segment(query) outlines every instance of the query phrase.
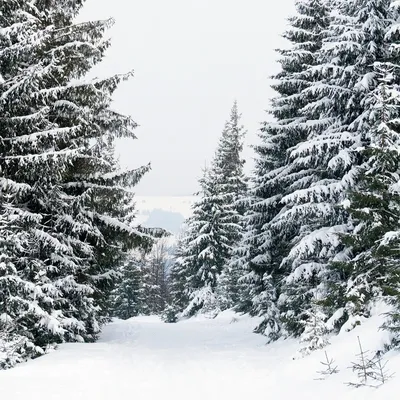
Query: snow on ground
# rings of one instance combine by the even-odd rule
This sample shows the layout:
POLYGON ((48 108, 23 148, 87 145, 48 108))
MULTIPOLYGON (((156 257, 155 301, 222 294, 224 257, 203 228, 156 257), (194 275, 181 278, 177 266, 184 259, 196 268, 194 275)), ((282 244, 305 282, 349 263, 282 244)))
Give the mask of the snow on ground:
MULTIPOLYGON (((382 320, 379 316, 370 319, 362 326, 349 333, 345 333, 333 338, 327 350, 336 360, 341 372, 323 381, 316 380, 324 351, 319 351, 304 359, 293 359, 299 346, 295 340, 283 341, 266 346, 264 337, 250 333, 257 322, 245 316, 240 318, 229 312, 225 312, 214 320, 199 318, 174 324, 164 324, 155 317, 142 317, 124 321, 116 321, 105 328, 100 341, 94 344, 74 344, 62 345, 59 350, 11 370, 0 372, 0 397, 14 400, 71 400, 94 400, 113 399, 156 400, 160 398, 170 400, 226 400, 247 399, 312 400, 379 399, 394 400, 399 398, 400 383, 398 375, 381 388, 350 388, 343 383, 354 379, 350 366, 357 351, 357 336, 359 335, 365 347, 374 350, 379 348, 383 335, 376 331, 382 320)), ((400 355, 394 351, 387 355, 389 369, 400 372, 400 355)))

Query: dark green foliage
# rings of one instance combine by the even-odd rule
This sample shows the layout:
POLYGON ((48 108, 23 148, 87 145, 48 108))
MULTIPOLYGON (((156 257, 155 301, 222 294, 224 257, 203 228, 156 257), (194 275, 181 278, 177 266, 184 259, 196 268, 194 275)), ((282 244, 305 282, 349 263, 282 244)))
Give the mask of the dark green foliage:
POLYGON ((41 354, 47 346, 66 341, 92 341, 96 339, 102 323, 108 319, 110 303, 108 299, 116 281, 118 267, 124 262, 126 251, 153 240, 147 231, 131 228, 133 192, 127 190, 135 185, 148 170, 148 166, 131 171, 120 171, 114 155, 113 146, 116 137, 134 137, 135 122, 129 117, 118 114, 110 108, 112 95, 122 80, 129 78, 131 74, 95 80, 82 80, 92 67, 101 61, 110 42, 102 38, 111 24, 111 20, 75 24, 74 19, 84 2, 67 0, 26 2, 21 0, 3 1, 0 5, 0 231, 0 314, 7 323, 8 341, 25 342, 20 359, 41 354))
POLYGON ((161 316, 162 320, 166 323, 175 323, 179 320, 178 319, 177 315, 179 311, 174 307, 170 305, 167 305, 161 316))
POLYGON ((315 133, 324 127, 328 121, 321 118, 315 104, 318 94, 312 87, 317 78, 310 72, 318 63, 325 32, 329 24, 329 8, 324 0, 297 1, 297 15, 289 19, 290 27, 284 36, 291 43, 287 50, 279 50, 281 70, 274 78, 276 82, 272 85, 278 95, 272 101, 270 113, 274 118, 274 122, 265 122, 260 133, 260 144, 255 146, 256 156, 256 163, 250 186, 250 197, 247 202, 247 212, 244 218, 247 231, 236 253, 236 263, 241 264, 244 274, 242 279, 248 286, 247 292, 238 308, 251 314, 264 316, 265 320, 255 331, 269 335, 273 340, 281 336, 282 326, 278 304, 284 279, 290 272, 292 266, 284 261, 293 246, 293 241, 298 239, 303 232, 302 227, 304 221, 300 215, 301 209, 297 208, 296 213, 290 214, 291 204, 286 204, 285 197, 297 190, 302 190, 313 182, 314 170, 307 171, 305 162, 294 163, 290 154, 297 146, 306 141, 311 132, 315 133), (314 116, 318 121, 308 124, 308 119, 312 120, 314 116))
POLYGON ((144 306, 143 274, 140 263, 133 260, 131 260, 125 264, 120 272, 121 274, 121 278, 114 295, 113 296, 114 301, 113 312, 114 316, 125 320, 137 316, 141 314, 144 306))
POLYGON ((179 238, 174 254, 174 256, 168 278, 168 283, 170 299, 170 303, 172 303, 168 305, 175 310, 177 314, 182 312, 189 303, 189 297, 186 291, 186 284, 188 275, 188 271, 186 267, 184 255, 185 243, 188 238, 185 233, 179 238))
POLYGON ((167 272, 169 265, 169 258, 167 242, 163 239, 159 239, 153 243, 152 247, 133 252, 129 255, 128 260, 119 272, 120 276, 118 283, 112 297, 113 301, 113 316, 123 319, 127 319, 140 315, 160 315, 164 310, 169 299, 169 289, 167 283, 167 272))
MULTIPOLYGON (((331 270, 342 279, 342 288, 337 282, 334 287, 334 307, 343 307, 344 319, 349 321, 349 329, 366 317, 370 317, 370 307, 376 299, 384 298, 389 299, 396 304, 399 285, 400 271, 398 266, 400 259, 399 240, 400 222, 400 194, 398 188, 400 165, 400 157, 398 151, 400 140, 398 119, 400 102, 398 94, 398 86, 394 83, 398 71, 389 64, 380 64, 375 67, 380 77, 380 86, 366 99, 370 101, 370 114, 371 128, 368 146, 360 150, 365 161, 359 169, 357 180, 357 190, 351 192, 347 206, 354 228, 351 234, 341 236, 342 243, 351 248, 351 257, 347 261, 334 263, 331 270)), ((392 317, 392 321, 387 327, 392 326, 396 331, 395 312, 392 317)))
POLYGON ((220 280, 221 276, 229 272, 227 268, 232 254, 232 250, 239 240, 241 236, 242 227, 239 222, 240 216, 243 211, 238 201, 247 189, 243 171, 244 162, 241 157, 243 146, 244 130, 240 123, 240 116, 236 102, 231 111, 230 119, 226 123, 219 142, 214 158, 209 169, 205 170, 203 176, 199 181, 201 189, 199 193, 199 199, 193 207, 193 215, 186 222, 187 227, 178 247, 178 255, 172 268, 170 280, 172 287, 171 294, 173 306, 178 310, 184 311, 184 316, 192 316, 199 312, 210 313, 214 315, 227 306, 232 288, 228 284, 229 280, 220 280))

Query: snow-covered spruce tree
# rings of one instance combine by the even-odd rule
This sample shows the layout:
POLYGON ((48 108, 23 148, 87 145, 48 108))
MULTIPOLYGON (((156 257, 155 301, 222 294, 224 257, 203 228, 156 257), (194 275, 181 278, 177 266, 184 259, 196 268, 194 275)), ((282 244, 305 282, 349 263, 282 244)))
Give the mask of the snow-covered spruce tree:
POLYGON ((162 239, 156 242, 148 254, 144 254, 142 271, 144 306, 144 313, 148 315, 160 315, 165 307, 169 296, 167 284, 167 274, 169 266, 169 257, 167 243, 162 239))
POLYGON ((220 194, 224 197, 226 204, 232 204, 234 211, 239 214, 234 220, 234 224, 229 232, 230 250, 229 255, 218 279, 217 287, 217 292, 219 307, 222 310, 230 308, 238 304, 243 288, 239 280, 243 273, 240 264, 231 262, 234 250, 238 245, 244 232, 243 217, 246 211, 247 187, 248 183, 243 171, 244 161, 241 157, 243 149, 243 141, 246 134, 244 128, 241 124, 241 115, 238 110, 236 100, 231 111, 230 119, 227 121, 219 143, 212 168, 218 177, 217 182, 220 194))
POLYGON ((143 266, 139 258, 131 256, 129 260, 123 266, 119 271, 121 276, 114 293, 112 297, 113 301, 113 316, 122 319, 128 319, 145 313, 146 308, 145 303, 143 283, 143 266))
MULTIPOLYGON (((303 312, 311 307, 312 302, 326 297, 327 281, 342 281, 343 276, 334 273, 326 266, 332 261, 346 260, 350 250, 339 238, 339 234, 348 232, 351 228, 346 210, 339 205, 347 198, 349 190, 356 184, 355 179, 362 157, 357 149, 366 144, 370 123, 366 117, 369 107, 365 99, 377 84, 374 63, 387 61, 388 38, 387 34, 395 18, 395 11, 390 6, 390 0, 355 0, 336 3, 337 9, 325 34, 323 47, 319 53, 318 64, 305 71, 316 80, 306 91, 313 94, 314 101, 305 106, 302 111, 310 130, 307 140, 290 149, 288 163, 301 166, 303 176, 302 185, 283 197, 284 209, 274 221, 278 229, 294 229, 296 235, 288 252, 282 263, 282 267, 290 269, 291 273, 284 279, 283 292, 280 301, 286 328, 290 332, 298 336, 302 331, 303 312), (326 126, 321 130, 321 120, 326 126)), ((331 316, 337 310, 333 307, 325 311, 331 316)))
POLYGON ((345 205, 354 227, 351 233, 341 236, 341 240, 352 250, 349 261, 333 263, 331 270, 343 277, 343 282, 334 282, 331 287, 331 298, 341 317, 342 329, 350 330, 364 319, 370 316, 370 309, 376 299, 388 298, 396 304, 400 278, 399 260, 400 216, 400 194, 399 190, 400 166, 400 121, 400 102, 399 89, 400 67, 391 63, 375 64, 375 73, 380 82, 376 89, 364 99, 368 110, 363 118, 370 124, 366 145, 359 149, 363 158, 363 164, 359 167, 356 179, 356 188, 351 194, 345 205))
POLYGON ((310 354, 314 351, 325 347, 330 344, 326 336, 328 332, 327 330, 326 323, 325 324, 327 318, 325 314, 323 314, 319 306, 314 304, 311 309, 307 309, 305 312, 306 316, 302 322, 304 329, 302 334, 300 337, 300 342, 304 345, 299 351, 302 356, 306 356, 310 354))
MULTIPOLYGON (((8 333, 1 339, 10 342, 16 341, 22 344, 21 348, 17 350, 17 354, 25 351, 24 347, 30 348, 33 355, 43 350, 36 350, 31 337, 23 341, 20 332, 28 328, 19 322, 28 319, 33 298, 44 300, 45 296, 32 281, 29 271, 28 257, 30 252, 34 253, 33 247, 34 241, 34 229, 40 223, 41 215, 18 206, 25 203, 31 192, 31 185, 7 178, 16 174, 19 169, 18 160, 12 165, 6 165, 5 155, 19 157, 20 151, 12 151, 4 140, 17 128, 7 116, 14 113, 7 112, 4 97, 7 92, 6 81, 8 77, 18 73, 18 64, 25 59, 27 64, 33 65, 33 60, 29 58, 33 47, 28 38, 37 30, 33 21, 27 16, 22 19, 23 5, 16 2, 1 2, 2 13, 0 25, 2 29, 0 34, 1 60, 0 80, 2 99, 1 140, 1 149, 0 153, 1 161, 0 171, 1 175, 0 205, 1 211, 0 240, 0 266, 1 314, 1 330, 8 333), (13 40, 17 49, 12 52, 13 40), (31 294, 30 298, 26 298, 25 293, 31 294)), ((2 368, 13 365, 13 361, 5 353, 2 368)), ((43 315, 48 317, 46 310, 41 310, 36 316, 36 321, 40 321, 43 315)), ((14 96, 14 103, 19 96, 14 96)))
POLYGON ((112 294, 113 310, 113 315, 120 318, 125 319, 138 315, 160 315, 165 308, 166 303, 169 301, 169 296, 167 284, 167 274, 169 266, 169 256, 167 242, 162 238, 149 243, 150 245, 134 251, 128 255, 126 264, 118 271, 120 276, 115 289, 112 294))
MULTIPOLYGON (((237 243, 241 234, 241 226, 239 222, 241 209, 237 199, 247 190, 243 170, 244 162, 241 157, 243 146, 244 130, 241 124, 236 102, 232 109, 230 117, 226 124, 221 137, 213 160, 209 169, 205 171, 204 175, 200 181, 201 190, 199 194, 200 198, 193 207, 193 215, 187 222, 187 230, 183 239, 184 247, 179 258, 180 268, 184 268, 186 277, 185 291, 190 300, 183 314, 190 317, 198 312, 217 312, 220 308, 219 302, 220 294, 216 292, 221 274, 228 264, 233 246, 237 243)), ((224 299, 229 299, 231 287, 229 281, 225 279, 221 282, 224 286, 224 299)), ((223 308, 227 307, 224 301, 223 308)))
POLYGON ((240 308, 253 314, 265 316, 264 322, 255 330, 275 341, 281 334, 281 322, 277 303, 280 293, 280 283, 287 273, 288 266, 282 264, 283 259, 289 251, 293 238, 298 234, 300 219, 293 225, 280 228, 277 223, 271 224, 274 219, 285 212, 282 200, 285 195, 310 183, 310 177, 303 173, 301 164, 288 162, 288 151, 300 143, 304 142, 310 133, 310 128, 302 111, 306 106, 315 101, 315 94, 310 88, 314 84, 315 77, 307 73, 307 68, 313 68, 317 63, 325 32, 329 24, 329 9, 324 0, 297 1, 297 15, 289 19, 291 27, 283 36, 291 43, 289 49, 279 51, 281 55, 281 72, 276 75, 273 87, 279 95, 273 99, 270 113, 276 121, 265 123, 259 135, 261 143, 254 148, 257 154, 256 165, 253 175, 249 202, 249 210, 244 219, 247 226, 247 231, 236 253, 236 263, 242 264, 247 273, 241 279, 247 283, 251 304, 246 298, 240 308))
POLYGON ((190 262, 185 257, 186 241, 190 242, 192 240, 187 236, 186 227, 178 239, 178 241, 175 250, 171 268, 168 275, 169 301, 168 305, 171 315, 173 311, 176 317, 184 310, 189 303, 189 298, 186 292, 186 283, 189 276, 186 262, 190 262))
POLYGON ((120 81, 130 75, 87 81, 81 80, 96 62, 100 61, 109 43, 103 40, 103 32, 110 26, 110 21, 102 21, 74 24, 73 20, 82 5, 82 1, 32 1, 1 1, 0 29, 0 171, 1 251, 0 302, 1 312, 11 326, 9 335, 26 338, 25 347, 40 353, 45 346, 54 342, 95 339, 103 316, 107 314, 103 301, 112 285, 114 268, 122 259, 125 250, 152 238, 130 227, 128 219, 131 210, 125 206, 133 195, 124 188, 136 184, 149 167, 133 171, 119 172, 112 154, 113 141, 118 136, 133 137, 134 121, 109 109, 111 96, 120 81))
POLYGON ((220 139, 218 145, 211 167, 212 172, 215 177, 220 192, 224 197, 226 201, 230 200, 238 208, 240 213, 244 213, 243 205, 237 204, 237 200, 241 198, 246 192, 246 179, 243 170, 245 162, 242 157, 243 143, 246 132, 241 122, 241 115, 238 110, 238 103, 235 101, 231 110, 229 119, 226 123, 220 139))
MULTIPOLYGON (((1 295, 0 334, 0 369, 13 367, 16 363, 20 362, 27 356, 41 354, 44 350, 36 347, 31 339, 16 331, 17 325, 27 317, 30 305, 29 300, 25 298, 24 293, 41 293, 33 282, 30 282, 24 274, 19 273, 20 266, 24 265, 22 257, 26 255, 32 242, 32 237, 24 230, 33 225, 34 220, 30 221, 22 218, 18 219, 18 215, 14 210, 10 202, 14 200, 3 188, 0 191, 0 200, 2 204, 0 222, 0 291, 1 295), (13 223, 10 222, 12 217, 13 223)), ((24 329, 21 325, 20 329, 24 329)))
MULTIPOLYGON (((185 271, 186 278, 185 287, 185 292, 190 301, 186 306, 183 315, 189 317, 199 312, 206 313, 213 313, 218 311, 216 291, 218 279, 229 256, 230 249, 226 241, 226 232, 223 221, 219 218, 225 210, 225 204, 217 193, 215 185, 209 170, 205 170, 200 182, 201 190, 198 194, 200 198, 193 206, 193 215, 186 221, 187 229, 184 241, 185 247, 180 258, 180 262, 185 271)), ((238 219, 237 215, 230 206, 229 214, 238 219)), ((230 225, 233 221, 227 221, 230 225)))

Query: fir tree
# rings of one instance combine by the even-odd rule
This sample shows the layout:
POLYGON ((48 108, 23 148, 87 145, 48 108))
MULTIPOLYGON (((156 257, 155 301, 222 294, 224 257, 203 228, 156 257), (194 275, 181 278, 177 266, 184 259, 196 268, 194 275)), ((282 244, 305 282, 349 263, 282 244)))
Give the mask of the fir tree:
POLYGON ((358 382, 348 382, 347 385, 357 388, 367 386, 377 388, 384 384, 395 375, 391 374, 387 368, 387 361, 385 362, 382 358, 382 352, 378 350, 375 355, 371 357, 369 351, 364 350, 359 337, 357 337, 360 351, 357 355, 357 361, 352 363, 352 370, 357 374, 358 382))
POLYGON ((1 274, 1 311, 12 324, 11 335, 26 337, 30 349, 37 353, 53 342, 95 340, 101 325, 108 313, 106 300, 116 279, 115 269, 123 260, 126 250, 152 239, 148 233, 131 227, 130 222, 132 194, 125 189, 135 185, 149 167, 144 167, 134 171, 120 171, 113 154, 113 143, 116 137, 134 137, 133 130, 136 125, 130 118, 110 110, 111 96, 122 79, 128 78, 131 74, 96 80, 82 80, 88 71, 102 59, 109 42, 102 39, 104 32, 113 21, 99 21, 76 24, 72 22, 82 6, 83 1, 1 1, 0 31, 0 91, 1 129, 0 152, 1 274))
POLYGON ((245 161, 240 157, 243 150, 243 140, 246 133, 240 122, 241 117, 238 108, 236 100, 232 108, 230 118, 227 122, 221 138, 214 162, 213 171, 219 175, 218 184, 219 190, 224 197, 226 204, 232 204, 234 209, 238 215, 235 220, 236 224, 231 228, 230 237, 230 251, 222 271, 218 279, 218 285, 217 294, 219 306, 221 310, 227 309, 232 307, 239 303, 242 296, 243 288, 240 279, 243 274, 240 264, 232 262, 234 251, 241 239, 245 228, 242 219, 246 211, 246 207, 247 187, 248 183, 243 171, 245 161))
MULTIPOLYGON (((272 101, 271 113, 276 122, 265 122, 260 134, 261 144, 255 147, 257 155, 255 169, 252 180, 251 197, 248 201, 249 210, 244 219, 248 229, 237 251, 238 255, 236 263, 240 263, 246 272, 242 279, 248 286, 247 290, 251 303, 247 299, 240 309, 249 311, 253 314, 264 316, 265 320, 255 331, 268 335, 272 339, 277 339, 282 331, 278 301, 280 294, 280 283, 287 273, 288 266, 282 263, 290 248, 292 240, 298 233, 298 224, 302 223, 301 219, 296 220, 294 224, 285 226, 279 221, 286 211, 283 201, 284 196, 309 184, 313 180, 303 172, 301 163, 288 162, 289 150, 307 139, 311 129, 303 110, 315 101, 316 94, 311 89, 316 77, 307 73, 307 69, 315 67, 323 43, 324 33, 329 23, 329 9, 324 0, 297 1, 297 15, 289 20, 291 27, 283 36, 290 41, 290 49, 279 51, 281 55, 281 72, 274 77, 276 81, 273 87, 279 95, 272 101)), ((328 123, 322 120, 320 125, 328 123)))
MULTIPOLYGON (((204 175, 200 181, 201 190, 199 194, 200 198, 193 207, 193 215, 187 222, 187 230, 183 239, 184 248, 181 247, 182 253, 179 259, 179 269, 184 269, 185 279, 185 295, 191 300, 184 311, 185 315, 190 316, 200 311, 205 312, 219 310, 221 305, 226 308, 226 304, 218 304, 222 293, 217 293, 220 277, 227 267, 231 256, 232 249, 239 239, 241 234, 241 227, 239 221, 241 210, 238 201, 247 188, 243 172, 243 166, 244 162, 241 157, 243 146, 244 131, 241 124, 236 102, 232 109, 230 118, 227 122, 210 168, 204 172, 204 175)), ((225 279, 226 286, 223 297, 228 298, 231 289, 225 279)))
POLYGON ((186 249, 185 247, 182 257, 182 262, 185 268, 186 279, 185 290, 190 300, 190 302, 184 311, 185 316, 191 316, 200 311, 207 313, 212 311, 217 308, 216 289, 219 275, 220 275, 229 255, 229 248, 226 239, 226 233, 224 222, 220 218, 225 211, 225 205, 221 197, 219 197, 211 175, 209 171, 204 171, 204 175, 200 182, 201 187, 200 198, 193 207, 193 216, 187 220, 187 238, 191 240, 185 240, 186 249))
POLYGON ((399 285, 399 270, 397 266, 400 254, 398 250, 398 236, 400 228, 400 197, 397 189, 400 174, 398 149, 400 145, 399 114, 400 101, 398 81, 399 67, 392 64, 375 64, 375 72, 380 82, 376 89, 364 100, 368 107, 368 113, 365 117, 371 124, 367 145, 360 149, 364 162, 359 168, 355 188, 345 205, 350 215, 354 228, 350 234, 341 236, 342 241, 352 249, 349 261, 333 264, 331 270, 343 277, 343 283, 333 283, 333 294, 335 307, 342 310, 341 321, 345 329, 351 329, 365 318, 370 316, 370 308, 375 300, 395 294, 399 285))
POLYGON ((167 282, 168 278, 168 270, 170 266, 170 256, 169 252, 170 250, 166 241, 161 239, 156 242, 147 258, 146 265, 147 270, 150 271, 151 280, 149 282, 153 288, 152 290, 153 296, 150 296, 148 303, 153 305, 151 313, 159 315, 164 310, 169 299, 169 290, 167 282))
POLYGON ((142 266, 139 260, 131 259, 123 266, 120 272, 122 276, 113 296, 114 306, 113 315, 121 319, 128 319, 142 314, 145 308, 144 301, 143 277, 142 266))
POLYGON ((334 359, 328 357, 328 353, 326 351, 324 352, 325 356, 325 360, 320 362, 325 369, 323 370, 317 371, 321 376, 321 378, 316 378, 319 380, 323 380, 328 376, 339 373, 338 367, 335 363, 334 359))
POLYGON ((326 320, 326 315, 321 312, 320 307, 314 304, 312 309, 305 312, 305 318, 302 322, 304 330, 300 338, 300 343, 303 343, 305 345, 300 349, 300 353, 304 356, 311 354, 311 352, 321 349, 327 346, 329 343, 326 336, 328 332, 325 322, 326 320))
POLYGON ((188 276, 189 276, 186 262, 189 260, 185 258, 186 241, 190 242, 190 238, 188 236, 185 228, 184 228, 179 238, 175 249, 174 256, 168 278, 168 284, 170 297, 168 306, 170 307, 171 313, 173 312, 176 317, 184 310, 189 303, 189 298, 186 292, 186 285, 188 276))
MULTIPOLYGON (((353 229, 346 210, 339 206, 347 199, 349 191, 355 188, 359 166, 363 163, 363 155, 357 150, 367 144, 371 122, 367 119, 370 106, 365 100, 377 85, 377 77, 373 63, 388 61, 388 33, 396 15, 387 0, 361 0, 349 2, 337 2, 335 14, 325 33, 324 42, 315 66, 307 69, 306 73, 316 79, 307 91, 314 94, 315 100, 301 110, 311 130, 307 139, 289 150, 289 163, 302 166, 304 185, 283 197, 284 210, 274 223, 285 232, 294 228, 296 233, 282 265, 290 269, 290 275, 283 280, 282 308, 285 325, 290 333, 302 334, 302 310, 310 309, 312 302, 326 298, 329 282, 336 281, 340 284, 344 277, 334 273, 328 268, 329 262, 346 260, 351 250, 339 237, 353 229)), ((332 315, 337 311, 334 307, 326 313, 332 315)))

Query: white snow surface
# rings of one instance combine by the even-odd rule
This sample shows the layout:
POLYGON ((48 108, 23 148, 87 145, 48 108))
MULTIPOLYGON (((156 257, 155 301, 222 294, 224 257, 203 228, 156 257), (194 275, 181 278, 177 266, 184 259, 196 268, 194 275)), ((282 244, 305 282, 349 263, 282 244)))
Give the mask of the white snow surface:
MULTIPOLYGON (((298 358, 299 341, 289 340, 266 345, 264 337, 252 333, 252 328, 259 322, 246 316, 238 316, 229 311, 223 313, 214 320, 200 317, 175 324, 165 324, 156 317, 140 317, 125 321, 116 320, 105 328, 99 342, 92 344, 73 344, 63 345, 56 351, 7 371, 0 371, 0 385, 2 398, 17 400, 70 400, 135 399, 208 400, 263 399, 298 400, 377 399, 394 400, 399 398, 400 383, 398 374, 381 388, 351 388, 344 383, 357 380, 350 367, 357 350, 357 336, 360 336, 365 349, 376 350, 382 346, 385 335, 377 329, 383 319, 378 315, 368 320, 361 326, 350 332, 331 338, 331 345, 326 348, 330 357, 334 357, 341 372, 321 381, 316 371, 321 369, 320 361, 324 359, 324 350, 317 351, 304 358, 298 358)), ((400 355, 394 351, 385 355, 391 372, 400 372, 400 355)))

